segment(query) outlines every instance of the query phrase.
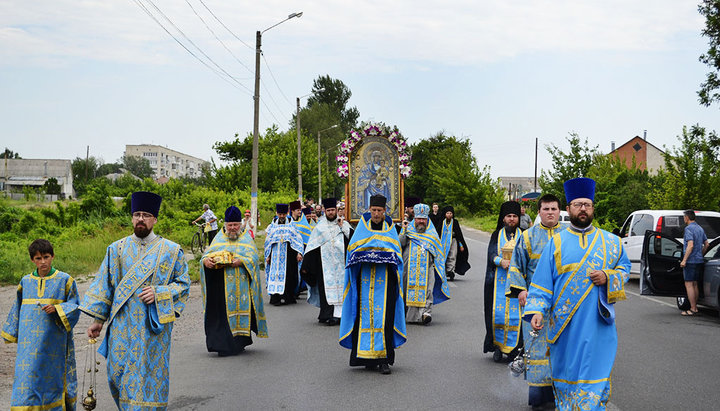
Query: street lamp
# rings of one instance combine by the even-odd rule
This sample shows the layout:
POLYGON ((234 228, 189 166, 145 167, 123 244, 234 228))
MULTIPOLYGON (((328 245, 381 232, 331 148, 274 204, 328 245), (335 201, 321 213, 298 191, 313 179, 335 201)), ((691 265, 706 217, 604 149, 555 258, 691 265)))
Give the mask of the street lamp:
MULTIPOLYGON (((301 156, 301 142, 300 121, 299 117, 300 107, 300 99, 309 96, 314 93, 309 93, 299 97, 297 97, 296 122, 297 139, 298 175, 298 198, 302 203, 302 179, 301 156)), ((325 90, 325 88, 321 88, 316 91, 321 92, 325 90)))
POLYGON ((338 125, 336 124, 332 126, 325 129, 319 130, 317 135, 318 153, 318 201, 322 201, 321 180, 321 157, 320 134, 325 131, 338 127, 338 125))
POLYGON ((303 12, 291 13, 286 19, 285 19, 273 25, 262 31, 256 31, 256 50, 255 73, 254 105, 253 140, 252 156, 251 179, 251 220, 253 225, 257 227, 257 202, 258 168, 258 146, 259 124, 260 82, 260 67, 261 47, 262 33, 263 33, 292 18, 302 16, 303 12))

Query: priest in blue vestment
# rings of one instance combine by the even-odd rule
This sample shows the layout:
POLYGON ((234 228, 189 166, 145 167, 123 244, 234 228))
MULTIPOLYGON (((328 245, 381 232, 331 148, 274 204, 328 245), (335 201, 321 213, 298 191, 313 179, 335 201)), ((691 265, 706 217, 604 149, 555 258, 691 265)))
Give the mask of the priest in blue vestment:
POLYGON ((493 359, 497 362, 501 361, 504 355, 514 358, 522 344, 522 335, 520 331, 521 314, 518 299, 506 297, 505 291, 512 254, 514 248, 521 233, 519 227, 520 204, 514 201, 502 203, 496 229, 491 236, 488 247, 487 266, 484 291, 484 299, 486 334, 483 347, 483 352, 493 352, 493 359))
POLYGON ((368 369, 379 369, 382 374, 391 374, 390 365, 394 364, 395 349, 406 341, 406 331, 404 306, 401 288, 403 265, 399 239, 391 219, 385 215, 387 201, 384 196, 376 195, 370 199, 370 212, 364 214, 358 224, 348 247, 346 263, 344 300, 340 325, 339 342, 343 347, 351 349, 350 366, 364 366, 368 369))
POLYGON ((168 402, 169 390, 171 336, 174 322, 181 314, 189 295, 190 281, 183 251, 179 245, 155 234, 152 227, 157 223, 162 197, 150 192, 134 192, 131 198, 131 210, 134 233, 115 242, 108 246, 105 257, 79 308, 96 320, 87 330, 89 338, 97 338, 105 323, 107 328, 98 352, 107 359, 107 374, 111 394, 120 410, 166 410, 168 402))
POLYGON ((276 204, 276 216, 266 230, 266 236, 264 247, 266 282, 267 291, 270 296, 270 305, 296 304, 296 294, 299 278, 299 265, 302 260, 304 251, 303 238, 292 223, 288 216, 289 204, 276 204))
POLYGON ((426 204, 418 203, 413 206, 414 219, 410 222, 404 221, 399 237, 403 252, 405 302, 407 307, 406 312, 406 321, 410 323, 419 323, 427 326, 432 320, 432 304, 440 304, 450 298, 450 293, 445 274, 445 256, 436 231, 429 218, 430 207, 426 204))
POLYGON ((626 298, 624 286, 627 281, 631 264, 619 238, 604 230, 592 226, 594 215, 595 182, 588 178, 576 178, 565 182, 564 186, 571 223, 569 228, 555 235, 543 251, 538 263, 530 286, 523 319, 530 321, 533 328, 539 330, 546 328, 556 407, 560 410, 604 410, 609 402, 611 391, 611 374, 616 354, 618 341, 615 320, 614 303, 626 298))
POLYGON ((31 259, 37 268, 34 272, 23 277, 17 288, 16 298, 0 333, 5 343, 17 343, 17 350, 11 400, 9 408, 13 410, 76 410, 77 384, 75 354, 72 329, 79 319, 77 286, 74 279, 69 275, 53 267, 54 251, 50 241, 43 239, 37 239, 31 243, 28 249, 31 259))
POLYGON ((310 287, 308 298, 308 303, 313 304, 320 309, 318 321, 334 327, 339 324, 342 310, 345 274, 345 262, 347 247, 353 231, 348 222, 337 216, 337 200, 331 197, 322 200, 325 215, 321 217, 313 230, 305 250, 301 268, 301 275, 306 280, 310 287))
POLYGON ((204 313, 204 323, 207 351, 216 352, 222 357, 241 353, 252 341, 251 331, 261 338, 268 338, 266 318, 264 312, 261 287, 258 275, 259 254, 249 230, 242 231, 242 213, 236 206, 230 206, 225 212, 225 224, 203 255, 200 261, 200 279, 202 290, 204 313))
MULTIPOLYGON (((560 200, 552 194, 546 194, 538 199, 538 212, 541 222, 522 232, 518 242, 514 249, 510 265, 505 291, 506 297, 517 298, 521 308, 526 305, 528 291, 543 249, 551 240, 553 236, 567 227, 559 223, 560 211, 560 200)), ((525 377, 529 385, 529 397, 528 404, 535 409, 540 409, 548 405, 554 405, 554 397, 550 372, 549 360, 546 354, 547 348, 545 329, 539 331, 539 335, 535 336, 530 334, 531 327, 529 321, 522 321, 522 328, 526 367, 525 377)))

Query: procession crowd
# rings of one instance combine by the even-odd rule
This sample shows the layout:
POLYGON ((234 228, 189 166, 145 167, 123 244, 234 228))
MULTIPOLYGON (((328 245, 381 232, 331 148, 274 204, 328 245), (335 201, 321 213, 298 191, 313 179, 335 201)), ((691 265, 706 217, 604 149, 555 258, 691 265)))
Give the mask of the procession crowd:
MULTIPOLYGON (((238 355, 253 343, 252 336, 268 338, 262 286, 264 282, 271 305, 290 306, 307 291, 307 302, 318 308, 318 322, 339 327, 338 344, 350 350, 349 364, 391 375, 396 349, 407 341, 406 324, 430 325, 435 306, 451 298, 449 282, 470 270, 468 245, 451 206, 428 205, 413 196, 404 200, 404 218, 395 223, 389 216, 388 198, 375 194, 369 198, 369 208, 352 224, 346 219, 344 203, 334 198, 323 199, 321 205, 294 202, 276 205, 276 215, 266 228, 263 257, 265 278, 260 280, 260 256, 254 241, 256 231, 247 212, 230 205, 224 212, 224 226, 213 225, 212 241, 200 259, 200 277, 207 351, 223 356, 238 355)), ((593 226, 594 181, 582 177, 564 183, 571 225, 566 229, 558 223, 561 200, 549 194, 538 199, 541 222, 522 231, 520 203, 504 202, 488 247, 484 297, 486 335, 482 352, 493 352, 493 360, 518 363, 529 385, 528 404, 535 409, 604 409, 610 398, 610 375, 617 346, 613 304, 625 298, 624 286, 630 266, 618 237, 593 226)), ((119 409, 167 409, 169 390, 169 366, 172 329, 189 296, 190 278, 181 246, 154 233, 162 199, 152 192, 135 192, 130 203, 134 233, 111 244, 89 290, 80 298, 73 277, 53 267, 54 250, 47 240, 38 239, 29 246, 29 256, 38 269, 23 278, 17 289, 17 298, 0 333, 5 341, 18 343, 11 409, 76 409, 78 392, 72 331, 82 312, 95 319, 86 334, 97 339, 105 328, 98 352, 106 358, 109 389, 119 409)), ((217 216, 204 204, 203 220, 217 225, 217 216)))

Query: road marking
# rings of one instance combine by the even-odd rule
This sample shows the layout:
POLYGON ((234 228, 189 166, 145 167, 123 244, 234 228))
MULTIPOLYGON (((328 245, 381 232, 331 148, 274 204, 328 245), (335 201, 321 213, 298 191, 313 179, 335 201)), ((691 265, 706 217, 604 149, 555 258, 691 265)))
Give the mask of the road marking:
POLYGON ((451 288, 457 288, 458 286, 453 282, 448 282, 448 286, 451 288))
POLYGON ((638 293, 632 292, 626 289, 626 293, 645 299, 651 301, 664 305, 675 308, 677 307, 677 304, 668 303, 668 302, 656 299, 656 298, 645 296, 638 293))

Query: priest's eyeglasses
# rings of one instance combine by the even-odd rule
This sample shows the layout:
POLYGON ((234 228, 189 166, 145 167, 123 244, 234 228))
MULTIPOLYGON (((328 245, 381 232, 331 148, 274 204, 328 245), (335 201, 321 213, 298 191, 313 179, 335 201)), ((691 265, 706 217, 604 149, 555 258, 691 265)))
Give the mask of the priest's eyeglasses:
POLYGON ((154 217, 152 214, 143 212, 136 212, 132 214, 132 217, 139 220, 142 219, 147 220, 154 217))
POLYGON ((582 209, 583 207, 587 209, 593 209, 594 206, 593 203, 589 202, 572 202, 574 203, 570 203, 570 206, 575 209, 582 209))

